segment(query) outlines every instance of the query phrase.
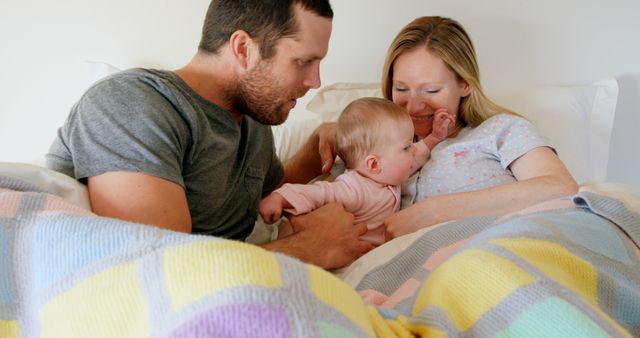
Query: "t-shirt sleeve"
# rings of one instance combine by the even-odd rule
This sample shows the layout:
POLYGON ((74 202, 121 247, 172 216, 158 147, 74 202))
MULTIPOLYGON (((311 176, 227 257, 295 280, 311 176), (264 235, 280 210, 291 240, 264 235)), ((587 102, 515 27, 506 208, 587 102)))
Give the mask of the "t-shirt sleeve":
POLYGON ((550 147, 548 143, 533 124, 524 118, 513 115, 503 114, 495 117, 495 124, 498 129, 496 133, 496 146, 502 168, 505 169, 514 161, 534 148, 546 146, 550 147))
POLYGON ((65 129, 68 150, 73 155, 74 175, 78 179, 99 175, 108 172, 120 171, 144 173, 169 180, 184 187, 184 183, 181 173, 181 167, 183 156, 190 143, 188 125, 168 100, 151 85, 146 83, 149 79, 127 76, 109 78, 93 86, 74 107, 65 129))
POLYGON ((262 197, 264 197, 276 189, 284 177, 284 167, 282 163, 274 150, 272 154, 271 164, 266 174, 264 182, 263 187, 262 197))

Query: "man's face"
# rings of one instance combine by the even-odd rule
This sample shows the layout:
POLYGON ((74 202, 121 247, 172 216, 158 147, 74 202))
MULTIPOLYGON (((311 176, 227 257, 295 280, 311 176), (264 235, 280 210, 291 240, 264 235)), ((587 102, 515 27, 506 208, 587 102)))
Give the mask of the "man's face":
POLYGON ((294 10, 297 23, 299 29, 295 36, 282 38, 276 43, 274 56, 266 60, 262 59, 258 61, 256 65, 241 77, 233 99, 233 106, 234 110, 248 115, 261 123, 268 125, 275 125, 283 123, 288 116, 290 110, 295 106, 297 99, 305 95, 310 88, 320 88, 319 64, 322 58, 326 55, 331 31, 331 20, 302 9, 298 4, 294 10))

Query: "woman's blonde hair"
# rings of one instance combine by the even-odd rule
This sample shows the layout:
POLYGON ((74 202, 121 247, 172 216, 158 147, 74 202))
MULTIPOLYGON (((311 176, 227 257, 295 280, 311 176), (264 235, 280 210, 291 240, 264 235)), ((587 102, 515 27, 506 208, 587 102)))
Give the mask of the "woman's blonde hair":
POLYGON ((386 99, 371 97, 365 97, 354 100, 344 108, 337 122, 336 139, 336 150, 339 157, 344 161, 347 168, 352 169, 355 167, 358 161, 374 151, 385 145, 386 139, 385 134, 388 129, 399 123, 405 123, 412 124, 411 119, 408 113, 405 109, 386 99))
POLYGON ((392 96, 393 68, 395 60, 403 53, 416 48, 423 47, 443 60, 447 66, 451 69, 459 80, 464 80, 470 86, 471 90, 469 95, 461 99, 458 115, 458 122, 462 127, 469 126, 477 126, 492 116, 501 113, 515 113, 491 101, 483 92, 480 81, 480 75, 474 47, 470 38, 464 29, 457 21, 442 17, 433 16, 417 18, 403 28, 390 45, 383 68, 382 79, 382 93, 386 99, 391 100, 392 96))

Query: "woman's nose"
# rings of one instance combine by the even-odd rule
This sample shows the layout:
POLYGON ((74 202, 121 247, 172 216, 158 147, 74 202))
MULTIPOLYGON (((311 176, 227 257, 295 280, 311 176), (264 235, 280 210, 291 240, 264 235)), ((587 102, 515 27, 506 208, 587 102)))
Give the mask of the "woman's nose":
POLYGON ((424 103, 420 99, 415 97, 411 97, 407 102, 406 108, 409 112, 409 113, 413 114, 420 111, 424 108, 424 103))

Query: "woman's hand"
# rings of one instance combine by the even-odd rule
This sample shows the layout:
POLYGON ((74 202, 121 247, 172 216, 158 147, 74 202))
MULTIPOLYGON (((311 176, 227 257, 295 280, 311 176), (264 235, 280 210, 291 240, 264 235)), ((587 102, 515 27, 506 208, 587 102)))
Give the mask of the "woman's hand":
POLYGON ((432 207, 433 204, 428 202, 436 202, 437 196, 431 197, 395 213, 385 220, 384 225, 386 228, 386 236, 387 240, 395 238, 441 222, 439 215, 432 207))

